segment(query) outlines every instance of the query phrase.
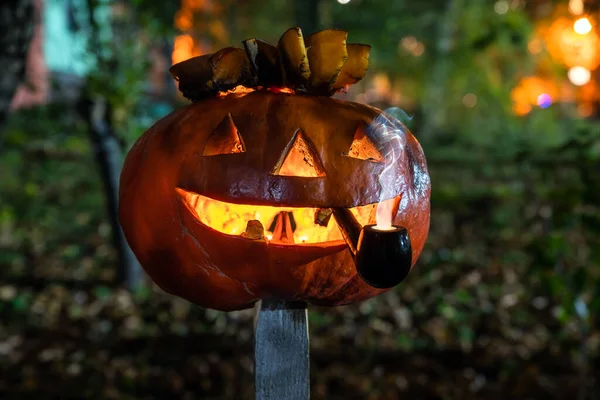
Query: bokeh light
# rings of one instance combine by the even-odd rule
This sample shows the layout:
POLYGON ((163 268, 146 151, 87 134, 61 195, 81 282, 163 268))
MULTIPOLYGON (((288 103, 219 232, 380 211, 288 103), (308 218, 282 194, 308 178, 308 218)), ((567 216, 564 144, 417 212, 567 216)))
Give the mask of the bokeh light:
POLYGON ((470 108, 472 108, 476 106, 477 102, 477 97, 475 94, 471 93, 468 93, 464 95, 462 101, 465 107, 470 108))
POLYGON ((505 0, 500 0, 495 3, 494 8, 495 12, 499 14, 503 14, 507 13, 509 9, 509 5, 507 1, 505 0))
POLYGON ((172 56, 172 63, 175 64, 186 60, 193 57, 200 55, 200 51, 194 42, 194 40, 190 34, 186 34, 176 36, 173 49, 172 56))
POLYGON ((584 17, 579 19, 575 22, 573 27, 576 33, 581 34, 581 35, 589 33, 592 29, 592 27, 591 23, 588 18, 584 17))
POLYGON ((337 3, 343 4, 347 4, 352 0, 336 0, 339 2, 337 3))
POLYGON ((560 91, 555 81, 549 79, 536 76, 529 76, 521 79, 517 86, 511 92, 511 97, 513 101, 513 112, 518 115, 525 115, 531 112, 535 106, 542 108, 546 108, 550 106, 554 100, 559 98, 560 91))
POLYGON ((552 99, 550 95, 546 93, 541 93, 537 98, 537 103, 540 108, 548 108, 552 103, 552 99))
MULTIPOLYGON (((600 63, 600 37, 593 29, 584 34, 576 32, 573 18, 560 17, 553 22, 548 29, 544 31, 543 35, 546 47, 553 59, 569 67, 581 66, 589 70, 593 70, 597 68, 600 63)), ((585 31, 586 22, 580 22, 577 26, 581 33, 585 31)), ((589 24, 595 23, 589 18, 585 18, 589 24)))
POLYGON ((399 51, 405 51, 417 57, 422 55, 425 51, 425 47, 423 43, 418 40, 413 36, 409 36, 402 38, 399 44, 399 51))
POLYGON ((583 0, 570 0, 569 3, 569 10, 572 14, 577 15, 583 14, 584 8, 583 0))
POLYGON ((573 84, 578 86, 582 86, 586 84, 590 81, 591 77, 591 73, 588 69, 581 66, 576 66, 571 68, 568 72, 568 78, 573 84))

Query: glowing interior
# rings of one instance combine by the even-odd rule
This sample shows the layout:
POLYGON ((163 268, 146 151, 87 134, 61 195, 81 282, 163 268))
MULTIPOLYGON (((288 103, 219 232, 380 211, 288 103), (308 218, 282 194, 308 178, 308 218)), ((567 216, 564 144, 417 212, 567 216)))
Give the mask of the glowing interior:
POLYGON ((273 172, 274 175, 287 176, 318 177, 326 176, 318 155, 312 143, 300 130, 297 130, 283 153, 283 157, 278 162, 273 172))
POLYGON ((202 155, 205 156, 209 156, 221 154, 232 154, 245 152, 245 145, 233 121, 231 114, 228 114, 212 133, 208 139, 202 155))
MULTIPOLYGON (((220 232, 232 235, 241 235, 246 229, 248 221, 255 220, 260 221, 265 230, 264 234, 267 240, 272 240, 272 232, 268 231, 278 213, 282 211, 292 212, 296 227, 292 235, 296 244, 322 243, 331 241, 342 240, 341 233, 335 220, 332 216, 326 227, 315 224, 315 216, 316 208, 299 208, 245 205, 222 202, 204 196, 178 189, 179 193, 184 197, 191 209, 195 211, 197 217, 200 222, 220 232)), ((351 209, 359 222, 364 225, 374 222, 376 208, 376 204, 356 207, 351 209)))
POLYGON ((380 162, 384 159, 381 154, 373 142, 369 138, 365 133, 365 129, 363 125, 359 125, 355 133, 350 149, 346 155, 350 157, 365 160, 380 162))
POLYGON ((293 89, 285 87, 272 87, 264 88, 260 87, 256 88, 250 87, 246 87, 242 85, 239 85, 227 91, 221 91, 217 93, 217 97, 226 97, 232 95, 236 95, 242 97, 246 95, 259 89, 264 89, 270 92, 276 93, 293 94, 295 93, 293 89))

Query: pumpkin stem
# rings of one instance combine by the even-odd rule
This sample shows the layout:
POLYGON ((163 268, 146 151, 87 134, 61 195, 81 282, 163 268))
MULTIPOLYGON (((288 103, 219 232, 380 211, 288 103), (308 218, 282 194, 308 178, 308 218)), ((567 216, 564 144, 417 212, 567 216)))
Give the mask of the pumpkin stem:
POLYGON ((243 48, 228 47, 211 54, 194 57, 174 65, 169 70, 171 74, 179 83, 179 89, 185 97, 193 101, 222 94, 238 87, 243 87, 255 90, 272 90, 277 87, 284 92, 299 93, 317 96, 330 96, 363 79, 368 69, 371 46, 362 44, 346 44, 347 31, 332 29, 324 30, 304 38, 300 28, 296 27, 288 30, 284 33, 276 46, 258 39, 250 39, 243 41, 243 48))

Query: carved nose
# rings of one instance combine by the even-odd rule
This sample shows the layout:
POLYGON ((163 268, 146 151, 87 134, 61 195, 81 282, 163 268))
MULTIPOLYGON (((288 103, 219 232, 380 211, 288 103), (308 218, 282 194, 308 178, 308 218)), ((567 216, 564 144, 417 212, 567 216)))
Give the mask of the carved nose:
POLYGON ((280 158, 272 171, 272 175, 285 176, 294 176, 314 178, 317 177, 324 177, 326 174, 318 153, 314 145, 306 135, 298 128, 286 146, 280 158))

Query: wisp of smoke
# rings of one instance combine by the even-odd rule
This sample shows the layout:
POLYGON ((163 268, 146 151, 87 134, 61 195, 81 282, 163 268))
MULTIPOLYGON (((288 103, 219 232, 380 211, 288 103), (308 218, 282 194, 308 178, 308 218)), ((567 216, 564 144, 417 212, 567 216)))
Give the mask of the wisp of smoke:
POLYGON ((384 159, 385 166, 378 178, 381 190, 380 195, 380 201, 377 208, 376 219, 377 223, 376 228, 381 230, 392 229, 394 198, 400 185, 401 189, 402 193, 406 187, 407 182, 405 177, 401 175, 396 175, 394 166, 403 153, 406 145, 406 129, 400 121, 409 121, 411 118, 404 111, 396 107, 387 109, 373 121, 368 130, 369 134, 374 143, 376 143, 384 159))

